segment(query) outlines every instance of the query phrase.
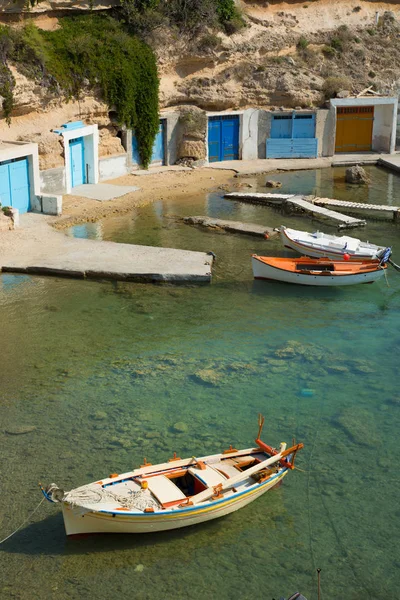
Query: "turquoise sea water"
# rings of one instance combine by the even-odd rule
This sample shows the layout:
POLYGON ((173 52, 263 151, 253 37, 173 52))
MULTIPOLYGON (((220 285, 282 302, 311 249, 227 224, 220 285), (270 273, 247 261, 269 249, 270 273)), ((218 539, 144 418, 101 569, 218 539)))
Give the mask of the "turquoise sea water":
MULTIPOLYGON (((0 390, 0 539, 21 524, 40 501, 37 483, 54 481, 66 489, 136 467, 146 458, 154 463, 166 460, 175 450, 180 457, 212 453, 229 446, 250 447, 257 432, 257 412, 265 414, 264 440, 273 445, 295 438, 306 445, 297 460, 299 469, 288 474, 283 485, 231 516, 189 529, 141 536, 101 535, 80 539, 66 539, 59 507, 44 503, 26 526, 0 547, 0 597, 26 600, 48 598, 66 599, 127 597, 143 600, 220 598, 269 600, 300 590, 310 600, 316 600, 316 567, 322 568, 322 599, 381 600, 398 597, 400 563, 397 550, 400 512, 397 455, 400 403, 398 376, 400 275, 390 268, 387 282, 339 289, 312 289, 252 281, 250 254, 282 254, 281 242, 207 231, 182 224, 177 217, 196 214, 308 229, 336 230, 298 217, 285 217, 275 210, 225 201, 219 192, 169 202, 157 202, 127 216, 75 228, 72 234, 136 243, 215 251, 217 258, 211 286, 157 286, 4 275, 0 277, 1 335, 0 390)), ((385 171, 371 168, 372 185, 355 191, 344 184, 342 169, 270 175, 283 183, 282 192, 313 192, 339 198, 400 205, 400 178, 385 171)), ((354 234, 380 244, 393 244, 395 261, 400 263, 399 227, 387 221, 372 222, 354 234)), ((266 176, 246 180, 261 190, 266 176)))

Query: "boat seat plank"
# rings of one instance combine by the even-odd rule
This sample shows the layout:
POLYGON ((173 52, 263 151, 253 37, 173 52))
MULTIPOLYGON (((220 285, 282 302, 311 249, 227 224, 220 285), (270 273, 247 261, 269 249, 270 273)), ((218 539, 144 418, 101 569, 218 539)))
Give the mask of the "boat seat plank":
POLYGON ((180 500, 185 500, 186 498, 185 494, 169 479, 163 475, 159 475, 157 476, 152 476, 145 480, 148 482, 148 488, 161 504, 163 504, 180 500))
POLYGON ((227 477, 223 476, 220 472, 207 464, 205 469, 201 469, 194 467, 189 468, 188 470, 193 476, 197 478, 208 487, 212 487, 225 482, 227 479, 227 477))
POLYGON ((225 461, 221 461, 214 463, 213 463, 212 467, 222 474, 228 479, 232 477, 237 476, 240 471, 240 469, 229 461, 229 463, 226 459, 225 461))

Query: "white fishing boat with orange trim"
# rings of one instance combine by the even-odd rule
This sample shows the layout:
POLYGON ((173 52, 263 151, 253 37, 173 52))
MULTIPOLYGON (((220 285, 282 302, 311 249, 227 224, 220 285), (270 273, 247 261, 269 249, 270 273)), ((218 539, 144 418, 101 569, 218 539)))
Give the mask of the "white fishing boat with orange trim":
POLYGON ((389 247, 381 260, 357 261, 351 261, 347 262, 330 260, 326 258, 316 258, 302 257, 296 258, 252 256, 252 265, 254 278, 313 286, 340 286, 374 282, 382 277, 386 271, 391 252, 389 247))
POLYGON ((260 416, 256 447, 240 450, 231 447, 219 454, 197 458, 181 459, 175 455, 168 462, 154 466, 146 462, 139 469, 119 475, 115 473, 106 478, 65 493, 53 483, 45 489, 41 486, 42 492, 49 501, 61 503, 67 535, 90 533, 143 533, 169 530, 197 524, 229 514, 251 502, 279 483, 294 466, 295 456, 304 444, 297 444, 287 449, 285 443, 281 443, 279 450, 269 446, 260 439, 264 418, 260 416))
POLYGON ((281 240, 284 246, 294 250, 303 255, 314 257, 324 257, 334 260, 347 260, 354 261, 379 259, 385 250, 385 246, 379 246, 348 236, 339 236, 331 235, 318 231, 312 233, 296 230, 281 226, 279 229, 281 240))

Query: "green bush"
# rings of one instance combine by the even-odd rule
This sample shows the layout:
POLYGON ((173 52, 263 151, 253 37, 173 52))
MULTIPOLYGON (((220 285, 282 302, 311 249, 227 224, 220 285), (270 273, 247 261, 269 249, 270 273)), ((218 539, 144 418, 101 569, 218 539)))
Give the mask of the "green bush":
POLYGON ((309 44, 309 41, 303 36, 301 36, 298 41, 296 47, 301 50, 305 50, 309 44))
POLYGON ((352 85, 350 80, 345 76, 340 75, 336 76, 332 76, 327 78, 324 83, 322 89, 326 98, 328 99, 336 96, 336 94, 343 90, 351 90, 352 85))
MULTIPOLYGON (((127 33, 122 24, 110 17, 98 15, 62 18, 60 21, 61 27, 54 31, 44 31, 37 29, 33 23, 29 23, 15 34, 9 32, 13 43, 5 53, 8 60, 15 62, 20 70, 50 89, 62 91, 67 97, 78 97, 85 88, 100 88, 103 97, 109 106, 116 110, 119 123, 135 130, 139 152, 143 166, 147 167, 151 158, 153 142, 159 127, 158 106, 158 93, 159 83, 155 58, 151 49, 143 42, 127 33)), ((2 72, 0 70, 0 94, 4 86, 2 72)))
POLYGON ((200 51, 205 51, 205 52, 216 49, 220 44, 220 38, 216 35, 212 33, 208 33, 203 36, 199 41, 197 46, 200 51))
POLYGON ((338 52, 342 52, 343 50, 343 43, 341 39, 337 37, 333 37, 330 42, 330 46, 338 52))
POLYGON ((322 49, 322 53, 328 58, 332 58, 336 53, 335 49, 330 46, 325 45, 322 49))

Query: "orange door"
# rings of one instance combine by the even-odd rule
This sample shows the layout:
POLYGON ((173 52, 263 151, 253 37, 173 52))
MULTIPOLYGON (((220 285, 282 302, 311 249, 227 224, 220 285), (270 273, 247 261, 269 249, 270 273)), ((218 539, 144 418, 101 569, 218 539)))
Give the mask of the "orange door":
POLYGON ((337 107, 337 114, 335 152, 351 152, 368 151, 372 149, 372 136, 374 113, 374 106, 364 106, 362 107, 337 107))

